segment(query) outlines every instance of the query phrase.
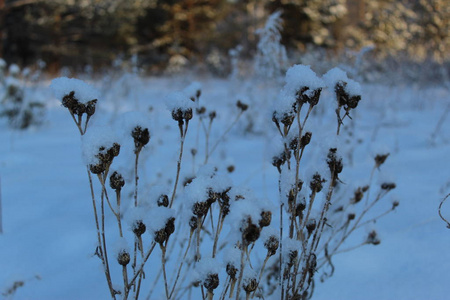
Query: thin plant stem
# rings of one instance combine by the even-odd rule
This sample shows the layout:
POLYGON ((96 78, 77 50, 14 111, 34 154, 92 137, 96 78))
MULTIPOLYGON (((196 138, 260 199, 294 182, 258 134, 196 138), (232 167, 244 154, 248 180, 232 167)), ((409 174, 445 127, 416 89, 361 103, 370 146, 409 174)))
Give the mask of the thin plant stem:
POLYGON ((161 257, 162 269, 163 273, 164 283, 166 298, 169 299, 169 292, 167 276, 166 271, 166 246, 160 244, 161 252, 161 257))
POLYGON ((183 127, 181 123, 179 124, 180 130, 180 135, 181 139, 180 144, 180 150, 179 157, 177 163, 177 168, 176 177, 172 194, 170 202, 169 208, 173 208, 172 207, 176 193, 177 187, 179 180, 179 174, 180 176, 182 158, 185 139, 187 133, 189 122, 190 121, 186 121, 186 125, 183 133, 183 127))
POLYGON ((140 267, 134 275, 130 282, 129 281, 128 287, 131 288, 131 287, 134 283, 138 277, 138 274, 141 273, 145 265, 145 264, 153 251, 156 245, 156 242, 152 242, 152 245, 148 251, 148 252, 145 257, 140 267))
POLYGON ((247 246, 243 243, 241 251, 241 257, 239 275, 237 288, 236 295, 236 300, 239 300, 239 296, 241 288, 242 278, 243 280, 243 274, 245 266, 245 259, 244 261, 245 254, 247 251, 247 246))
POLYGON ((174 292, 180 276, 181 271, 183 266, 191 244, 193 233, 193 231, 191 231, 187 247, 182 260, 178 269, 175 281, 169 295, 169 299, 171 298, 174 292))

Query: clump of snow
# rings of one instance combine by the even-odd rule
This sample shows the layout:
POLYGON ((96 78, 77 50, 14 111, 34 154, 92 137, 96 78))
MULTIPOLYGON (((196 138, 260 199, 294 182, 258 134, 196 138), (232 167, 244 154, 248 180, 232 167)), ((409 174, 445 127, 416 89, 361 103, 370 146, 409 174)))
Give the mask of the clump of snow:
POLYGON ((11 64, 8 71, 11 76, 16 76, 20 74, 20 68, 19 66, 15 64, 11 64))
POLYGON ((201 281, 203 281, 211 274, 219 274, 219 273, 221 269, 221 265, 216 258, 209 258, 205 257, 200 260, 196 265, 195 269, 198 274, 201 281))
POLYGON ((293 239, 289 238, 285 238, 283 241, 283 248, 282 250, 283 260, 285 263, 289 263, 293 257, 296 252, 298 256, 299 255, 299 251, 301 251, 302 247, 302 245, 300 241, 293 239))
POLYGON ((201 93, 202 88, 202 84, 196 81, 193 82, 185 88, 183 89, 183 93, 190 99, 197 99, 197 94, 200 93, 201 93))
POLYGON ((187 110, 195 108, 195 102, 190 99, 185 93, 179 92, 171 92, 165 99, 166 106, 168 110, 173 111, 175 111, 179 109, 183 110, 187 110))
POLYGON ((119 237, 113 244, 112 246, 112 250, 116 257, 121 253, 124 252, 130 253, 130 249, 126 239, 123 237, 119 237))
POLYGON ((349 95, 350 97, 355 96, 360 96, 362 92, 361 87, 359 83, 353 80, 348 78, 347 73, 341 69, 337 67, 335 67, 327 72, 327 73, 323 75, 323 78, 326 84, 330 90, 334 91, 336 84, 340 82, 344 82, 346 83, 345 90, 349 95))
POLYGON ((87 103, 89 101, 99 98, 100 94, 98 90, 92 86, 79 79, 63 77, 60 77, 52 80, 50 87, 52 90, 55 97, 60 100, 71 92, 75 92, 75 98, 79 101, 83 103, 87 103))
POLYGON ((241 250, 236 247, 230 247, 226 249, 225 250, 223 257, 223 261, 225 265, 225 266, 229 264, 236 268, 237 269, 239 269, 240 265, 241 254, 241 250))
POLYGON ((155 207, 151 209, 150 209, 146 216, 144 223, 145 223, 150 234, 154 234, 157 231, 163 229, 166 225, 167 221, 171 218, 175 217, 175 210, 164 207, 155 207))
POLYGON ((104 153, 113 146, 113 144, 118 142, 119 140, 114 131, 111 127, 101 126, 95 126, 97 127, 92 127, 83 135, 82 140, 82 157, 85 164, 90 165, 99 164, 99 158, 97 157, 99 153, 104 153), (104 148, 104 150, 100 151, 100 148, 104 148))
POLYGON ((284 87, 284 89, 291 92, 295 94, 297 91, 303 87, 307 87, 311 90, 314 90, 325 87, 323 80, 319 78, 313 70, 309 66, 301 65, 295 65, 289 69, 286 73, 286 77, 285 78, 286 84, 284 87))
POLYGON ((134 112, 128 112, 123 114, 120 118, 119 122, 120 126, 120 130, 123 134, 124 138, 129 139, 131 139, 131 134, 133 130, 137 127, 141 127, 142 129, 149 128, 150 126, 150 119, 149 115, 142 112, 132 111, 134 112))

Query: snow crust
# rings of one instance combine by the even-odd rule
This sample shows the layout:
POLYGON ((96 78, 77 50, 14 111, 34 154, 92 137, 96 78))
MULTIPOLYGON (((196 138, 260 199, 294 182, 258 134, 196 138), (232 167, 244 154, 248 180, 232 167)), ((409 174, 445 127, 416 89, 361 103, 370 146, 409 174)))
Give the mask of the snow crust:
POLYGON ((100 93, 97 89, 81 80, 73 78, 61 77, 52 80, 50 87, 52 90, 54 95, 58 100, 62 100, 63 97, 73 91, 75 92, 75 98, 79 100, 80 102, 85 103, 92 100, 100 98, 100 93))

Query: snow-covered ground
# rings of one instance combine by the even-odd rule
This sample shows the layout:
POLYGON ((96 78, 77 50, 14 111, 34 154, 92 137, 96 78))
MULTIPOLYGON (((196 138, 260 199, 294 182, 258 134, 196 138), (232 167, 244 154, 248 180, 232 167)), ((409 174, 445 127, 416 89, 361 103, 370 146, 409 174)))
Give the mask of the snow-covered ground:
MULTIPOLYGON (((450 93, 444 89, 432 87, 363 85, 363 98, 353 117, 354 136, 353 162, 340 177, 344 183, 365 182, 369 177, 376 151, 389 151, 391 155, 380 171, 383 177, 398 184, 391 196, 401 204, 395 211, 379 220, 375 225, 381 239, 381 245, 369 245, 335 256, 333 260, 336 270, 333 276, 322 283, 317 280, 313 299, 450 299, 450 232, 438 217, 437 210, 440 201, 450 190, 450 118, 446 120, 435 138, 430 137, 449 101, 450 93)), ((96 236, 86 170, 81 155, 81 142, 79 133, 68 112, 52 94, 47 81, 32 92, 45 101, 48 107, 46 121, 42 126, 22 131, 10 130, 4 121, 0 128, 0 167, 3 232, 0 236, 0 291, 5 294, 18 280, 23 282, 11 299, 108 299, 109 293, 99 259, 95 256, 96 236)), ((235 171, 229 175, 236 185, 250 187, 257 196, 277 202, 278 174, 271 164, 272 145, 279 141, 272 121, 270 108, 282 84, 232 81, 206 78, 194 78, 203 85, 201 101, 210 111, 214 108, 217 112, 217 119, 212 127, 211 146, 216 142, 238 113, 235 103, 238 99, 249 104, 250 108, 219 145, 209 161, 221 169, 234 165, 235 171)), ((164 184, 175 175, 179 146, 179 131, 163 101, 169 93, 186 87, 195 79, 187 76, 178 78, 128 78, 108 84, 107 80, 93 82, 103 93, 92 126, 103 124, 117 131, 123 112, 138 110, 148 115, 151 138, 141 157, 144 168, 140 176, 142 197, 148 197, 154 185, 164 184)), ((192 174, 203 161, 203 130, 194 118, 188 131, 182 168, 182 178, 192 174), (194 147, 199 149, 195 164, 189 150, 194 147)), ((329 101, 334 101, 329 91, 323 97, 311 124, 320 128, 336 123, 336 116, 329 101)), ((158 255, 146 268, 147 275, 160 268, 158 255)), ((364 229, 347 242, 350 246, 361 242, 365 236, 364 229)), ((375 209, 374 215, 390 206, 389 197, 375 209)), ((162 282, 151 297, 164 297, 162 282)), ((115 230, 117 226, 111 217, 106 227, 115 230)), ((154 280, 150 279, 144 282, 148 291, 154 280)), ((443 211, 450 218, 450 203, 443 211)))

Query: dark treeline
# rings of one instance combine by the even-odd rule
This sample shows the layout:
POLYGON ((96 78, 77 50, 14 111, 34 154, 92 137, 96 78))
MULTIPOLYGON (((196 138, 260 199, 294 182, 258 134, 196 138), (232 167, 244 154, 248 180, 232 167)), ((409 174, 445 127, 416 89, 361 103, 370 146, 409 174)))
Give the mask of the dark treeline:
POLYGON ((126 58, 138 53, 140 63, 150 70, 163 70, 172 56, 184 57, 192 63, 204 63, 210 53, 218 53, 225 57, 229 50, 240 44, 243 48, 242 54, 250 58, 256 49, 257 37, 256 30, 262 27, 268 15, 281 9, 284 24, 282 42, 289 51, 304 51, 310 45, 327 49, 330 53, 338 53, 344 49, 358 50, 367 45, 375 45, 378 56, 406 55, 416 60, 431 59, 441 62, 449 58, 450 10, 445 0, 242 0, 28 0, 0 0, 0 57, 23 66, 32 64, 39 59, 45 61, 50 71, 65 66, 80 68, 87 65, 98 67, 111 65, 112 61, 119 56, 126 58))

